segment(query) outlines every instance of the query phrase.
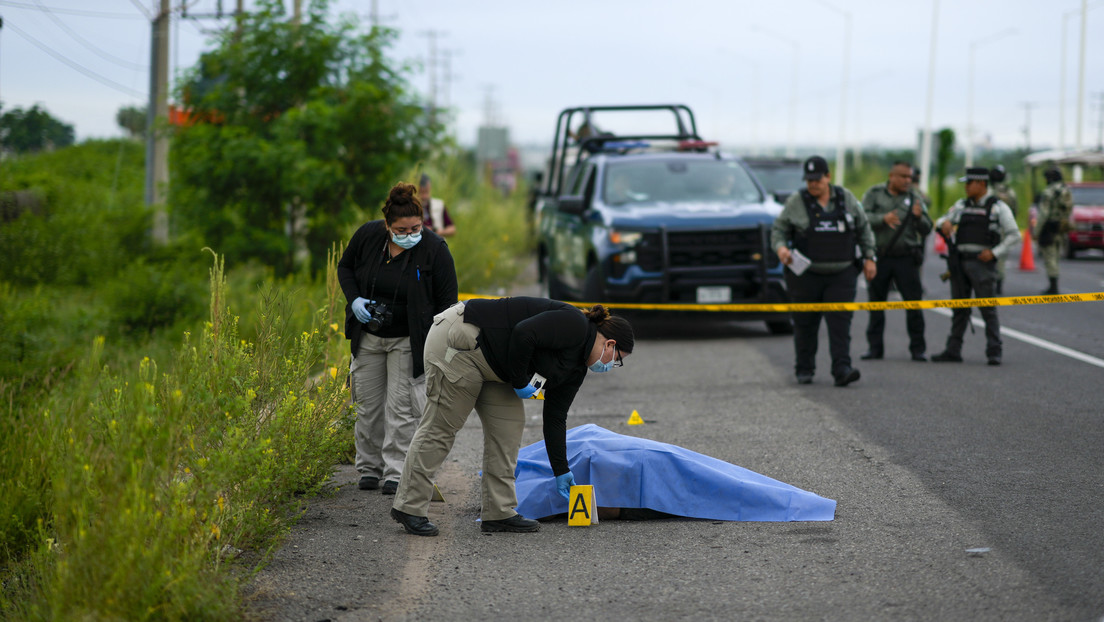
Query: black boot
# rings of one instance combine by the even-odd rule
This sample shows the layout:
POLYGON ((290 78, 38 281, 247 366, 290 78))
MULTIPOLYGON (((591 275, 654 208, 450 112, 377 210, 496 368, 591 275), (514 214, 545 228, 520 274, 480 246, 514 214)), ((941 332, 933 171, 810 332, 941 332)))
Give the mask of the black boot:
POLYGON ((1055 295, 1059 294, 1057 282, 1058 282, 1058 277, 1050 277, 1049 280, 1049 288, 1040 293, 1043 295, 1055 295))

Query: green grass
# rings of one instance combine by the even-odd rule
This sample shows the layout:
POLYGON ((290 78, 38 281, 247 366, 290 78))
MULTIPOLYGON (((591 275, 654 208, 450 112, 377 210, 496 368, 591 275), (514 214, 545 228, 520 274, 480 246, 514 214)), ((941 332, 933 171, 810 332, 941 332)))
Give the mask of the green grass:
POLYGON ((23 552, 9 550, 0 609, 5 618, 22 620, 95 619, 233 619, 237 611, 237 577, 251 569, 236 562, 237 550, 264 552, 286 531, 305 494, 319 490, 349 438, 351 426, 342 374, 325 374, 326 349, 341 337, 324 324, 326 308, 318 309, 314 329, 293 328, 290 297, 268 290, 255 342, 241 339, 235 319, 223 304, 227 291, 220 260, 211 271, 212 316, 198 335, 188 335, 164 365, 146 357, 135 366, 117 366, 104 357, 104 339, 90 337, 88 354, 65 385, 39 407, 8 414, 7 423, 20 433, 6 435, 3 515, 23 518, 5 525, 4 541, 30 544, 23 552))
MULTIPOLYGON (((311 493, 317 492, 353 444, 344 382, 350 353, 343 332, 345 301, 336 281, 335 264, 344 240, 336 241, 325 275, 298 274, 277 279, 270 267, 248 263, 225 271, 220 257, 208 272, 201 264, 211 258, 199 241, 183 236, 171 247, 114 250, 95 261, 105 241, 118 245, 146 222, 144 210, 127 208, 110 218, 90 219, 88 212, 107 202, 140 196, 129 146, 95 145, 19 163, 19 174, 0 179, 0 189, 48 187, 47 211, 0 224, 4 240, 81 221, 95 228, 71 239, 97 238, 73 257, 41 236, 4 249, 23 269, 0 276, 0 620, 233 620, 241 618, 238 588, 280 543, 311 493), (79 183, 100 198, 80 201, 65 189, 66 177, 56 169, 80 163, 79 183), (125 175, 104 175, 95 158, 119 162, 125 175), (31 263, 45 256, 55 267, 35 272, 31 263)), ((523 190, 502 198, 454 155, 426 166, 435 176, 435 192, 448 201, 459 231, 450 241, 462 291, 492 293, 514 280, 527 261, 530 245, 523 190)))

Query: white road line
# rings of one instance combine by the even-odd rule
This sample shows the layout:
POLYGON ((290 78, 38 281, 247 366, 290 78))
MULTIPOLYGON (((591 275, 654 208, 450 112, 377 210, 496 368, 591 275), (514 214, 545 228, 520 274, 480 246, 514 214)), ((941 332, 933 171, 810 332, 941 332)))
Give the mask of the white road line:
MULTIPOLYGON (((1001 325, 1000 334, 1044 349, 1062 355, 1099 367, 1104 368, 1104 360, 1013 329, 1001 325)), ((936 308, 930 310, 947 317, 952 317, 952 310, 944 308, 936 308)), ((984 328, 984 320, 977 318, 971 317, 971 323, 980 328, 984 328)))

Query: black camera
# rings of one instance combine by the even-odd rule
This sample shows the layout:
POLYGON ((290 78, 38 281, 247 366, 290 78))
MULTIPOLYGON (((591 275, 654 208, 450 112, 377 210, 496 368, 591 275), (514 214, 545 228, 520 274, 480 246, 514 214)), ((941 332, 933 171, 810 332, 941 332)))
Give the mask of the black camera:
POLYGON ((366 308, 371 315, 370 319, 367 323, 367 330, 374 332, 391 325, 393 317, 392 310, 384 303, 366 304, 366 308))

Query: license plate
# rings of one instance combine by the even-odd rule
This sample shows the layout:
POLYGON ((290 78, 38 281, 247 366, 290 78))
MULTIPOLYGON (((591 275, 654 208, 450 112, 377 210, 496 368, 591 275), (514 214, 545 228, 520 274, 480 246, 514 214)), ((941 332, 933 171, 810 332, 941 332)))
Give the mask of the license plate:
POLYGON ((702 304, 723 304, 731 302, 731 288, 727 286, 716 286, 704 287, 697 287, 697 303, 702 304))

